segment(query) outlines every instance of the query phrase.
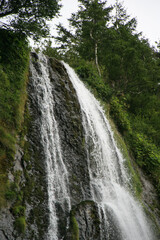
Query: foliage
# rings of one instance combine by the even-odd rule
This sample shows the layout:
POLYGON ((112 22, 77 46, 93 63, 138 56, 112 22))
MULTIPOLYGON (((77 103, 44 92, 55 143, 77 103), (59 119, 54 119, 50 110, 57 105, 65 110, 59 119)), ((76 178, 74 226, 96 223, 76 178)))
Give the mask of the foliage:
POLYGON ((28 1, 22 0, 2 0, 0 3, 0 18, 11 16, 8 26, 5 22, 1 27, 6 28, 17 32, 22 33, 28 36, 32 36, 35 40, 36 39, 40 38, 40 36, 45 37, 48 33, 48 28, 45 20, 50 20, 56 15, 59 10, 60 6, 59 4, 59 0, 48 0, 44 1, 44 0, 35 1, 27 0, 28 1))
POLYGON ((98 72, 94 63, 90 62, 87 62, 83 60, 79 60, 78 62, 72 64, 76 71, 79 76, 80 76, 81 80, 88 84, 92 89, 96 95, 104 101, 108 101, 112 93, 112 91, 110 87, 105 83, 103 78, 99 76, 98 72))
POLYGON ((20 131, 23 122, 24 112, 24 108, 27 94, 26 93, 26 86, 28 78, 28 74, 29 52, 28 43, 26 40, 24 35, 20 35, 7 30, 1 29, 0 32, 0 98, 0 190, 1 194, 0 199, 0 208, 5 207, 8 201, 12 204, 15 203, 19 206, 21 206, 17 218, 22 216, 22 210, 23 206, 22 201, 22 197, 20 193, 19 184, 19 178, 21 174, 13 171, 13 167, 16 149, 16 144, 18 140, 17 136, 20 131), (14 182, 9 182, 7 174, 10 170, 14 178, 14 182))
POLYGON ((112 97, 111 101, 110 102, 110 113, 117 125, 120 131, 124 133, 126 131, 130 132, 131 130, 131 125, 129 119, 128 113, 127 112, 127 108, 125 103, 124 100, 120 102, 120 100, 116 97, 112 97))
POLYGON ((139 165, 147 171, 145 172, 156 174, 156 170, 157 172, 159 165, 160 167, 160 150, 159 152, 155 145, 147 140, 144 135, 137 133, 133 133, 135 134, 131 134, 132 147, 136 158, 135 158, 139 165))
POLYGON ((45 44, 42 48, 42 50, 43 54, 48 55, 46 56, 53 57, 59 59, 63 58, 60 53, 59 53, 57 48, 55 48, 51 47, 52 43, 51 40, 47 40, 49 41, 45 41, 45 44))
POLYGON ((26 78, 27 78, 26 74, 28 70, 29 51, 28 44, 26 41, 24 36, 19 36, 19 34, 15 34, 9 31, 4 30, 0 30, 1 37, 0 40, 0 70, 1 81, 0 82, 0 121, 3 126, 10 125, 14 129, 19 127, 22 119, 23 112, 20 112, 20 104, 24 104, 25 94, 26 78), (3 51, 4 48, 7 51, 3 51))
POLYGON ((61 49, 67 50, 72 48, 72 51, 76 53, 80 56, 86 60, 94 60, 100 76, 101 74, 99 67, 99 48, 104 34, 106 30, 106 26, 109 20, 110 12, 112 8, 111 7, 105 8, 106 1, 94 0, 85 1, 83 0, 79 0, 80 4, 80 9, 77 13, 73 14, 69 20, 71 25, 74 30, 74 34, 66 29, 61 25, 59 25, 58 37, 56 37, 57 41, 61 43, 61 49))

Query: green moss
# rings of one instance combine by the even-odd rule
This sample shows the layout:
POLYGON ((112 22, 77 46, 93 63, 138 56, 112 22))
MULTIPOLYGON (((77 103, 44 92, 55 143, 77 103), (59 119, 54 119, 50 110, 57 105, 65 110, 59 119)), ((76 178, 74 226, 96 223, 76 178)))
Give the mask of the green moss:
POLYGON ((16 219, 15 224, 15 229, 20 233, 24 233, 26 228, 26 222, 25 217, 20 217, 16 219))
POLYGON ((5 196, 6 188, 7 177, 6 174, 0 174, 0 210, 1 208, 6 206, 6 200, 5 196))
POLYGON ((15 144, 16 140, 14 135, 12 133, 12 135, 8 132, 6 128, 0 126, 0 142, 3 146, 5 148, 14 152, 15 154, 15 144))
MULTIPOLYGON (((70 213, 70 220, 69 235, 69 239, 74 240, 79 240, 80 235, 79 231, 79 227, 78 223, 76 219, 77 213, 78 213, 82 211, 83 212, 82 215, 87 210, 86 216, 91 220, 91 224, 93 225, 94 231, 95 232, 93 238, 94 240, 94 238, 98 239, 100 232, 100 222, 97 205, 96 204, 94 201, 90 200, 86 200, 81 202, 72 208, 71 212, 70 213)), ((85 216, 84 217, 85 219, 85 216)))
POLYGON ((70 223, 70 228, 71 236, 71 240, 79 240, 79 229, 78 224, 73 212, 71 210, 70 223))
POLYGON ((14 201, 16 199, 18 190, 18 185, 14 182, 9 182, 8 180, 7 187, 7 191, 6 189, 5 195, 6 199, 10 201, 14 201))
POLYGON ((5 195, 6 199, 10 201, 12 201, 16 199, 16 193, 14 191, 10 191, 10 190, 6 192, 5 195))
POLYGON ((12 210, 14 215, 17 216, 24 216, 25 214, 25 207, 21 205, 17 205, 19 206, 15 206, 12 210))

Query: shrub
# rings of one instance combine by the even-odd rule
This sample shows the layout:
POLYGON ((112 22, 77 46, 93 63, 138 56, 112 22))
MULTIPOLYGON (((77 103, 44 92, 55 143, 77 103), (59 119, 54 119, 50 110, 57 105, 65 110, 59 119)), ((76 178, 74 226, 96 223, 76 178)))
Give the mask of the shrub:
POLYGON ((77 73, 83 82, 87 83, 92 90, 93 90, 97 97, 104 101, 108 101, 110 98, 112 94, 112 91, 108 84, 104 81, 102 77, 100 77, 97 71, 95 64, 94 64, 91 62, 87 62, 83 60, 82 60, 78 62, 78 65, 76 62, 76 66, 74 66, 77 73))
POLYGON ((151 172, 153 176, 157 174, 155 173, 160 170, 160 152, 154 144, 148 141, 148 140, 144 135, 137 133, 132 133, 130 137, 130 144, 136 160, 139 166, 143 168, 146 172, 151 174, 151 172))
POLYGON ((117 125, 119 129, 122 133, 126 131, 131 132, 131 125, 130 123, 128 114, 126 110, 125 111, 125 107, 120 101, 117 97, 112 97, 112 98, 110 102, 110 113, 117 125))

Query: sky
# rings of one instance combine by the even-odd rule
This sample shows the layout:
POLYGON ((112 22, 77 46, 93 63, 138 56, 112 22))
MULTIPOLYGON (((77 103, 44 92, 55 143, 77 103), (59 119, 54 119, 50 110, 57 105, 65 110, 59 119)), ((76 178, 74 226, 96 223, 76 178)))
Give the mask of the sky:
MULTIPOLYGON (((123 0, 123 5, 127 11, 127 15, 128 14, 133 18, 134 16, 137 20, 138 24, 137 28, 138 32, 143 32, 143 36, 147 38, 149 41, 151 45, 155 45, 155 41, 160 41, 160 0, 123 0)), ((68 26, 68 22, 67 19, 71 17, 71 13, 76 12, 78 9, 78 0, 62 0, 61 2, 63 6, 61 10, 61 15, 62 15, 59 19, 55 19, 53 20, 51 25, 52 33, 55 34, 55 30, 52 30, 55 28, 55 24, 59 24, 57 23, 60 22, 66 27, 68 26)), ((108 6, 115 3, 115 0, 108 0, 108 6)))

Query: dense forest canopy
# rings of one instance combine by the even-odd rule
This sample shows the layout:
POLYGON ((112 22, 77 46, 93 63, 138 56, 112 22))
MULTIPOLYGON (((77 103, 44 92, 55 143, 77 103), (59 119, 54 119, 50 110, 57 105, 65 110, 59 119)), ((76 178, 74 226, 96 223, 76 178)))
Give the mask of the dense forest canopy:
POLYGON ((31 36, 35 39, 39 39, 41 37, 46 37, 46 36, 49 32, 49 30, 46 23, 46 20, 51 20, 58 12, 60 8, 59 0, 45 0, 47 1, 41 0, 1 0, 0 3, 0 19, 1 27, 11 29, 20 33, 23 33, 27 35, 27 36, 31 36), (3 18, 4 17, 10 17, 9 20, 9 25, 5 24, 6 23, 1 22, 1 18, 3 18))

